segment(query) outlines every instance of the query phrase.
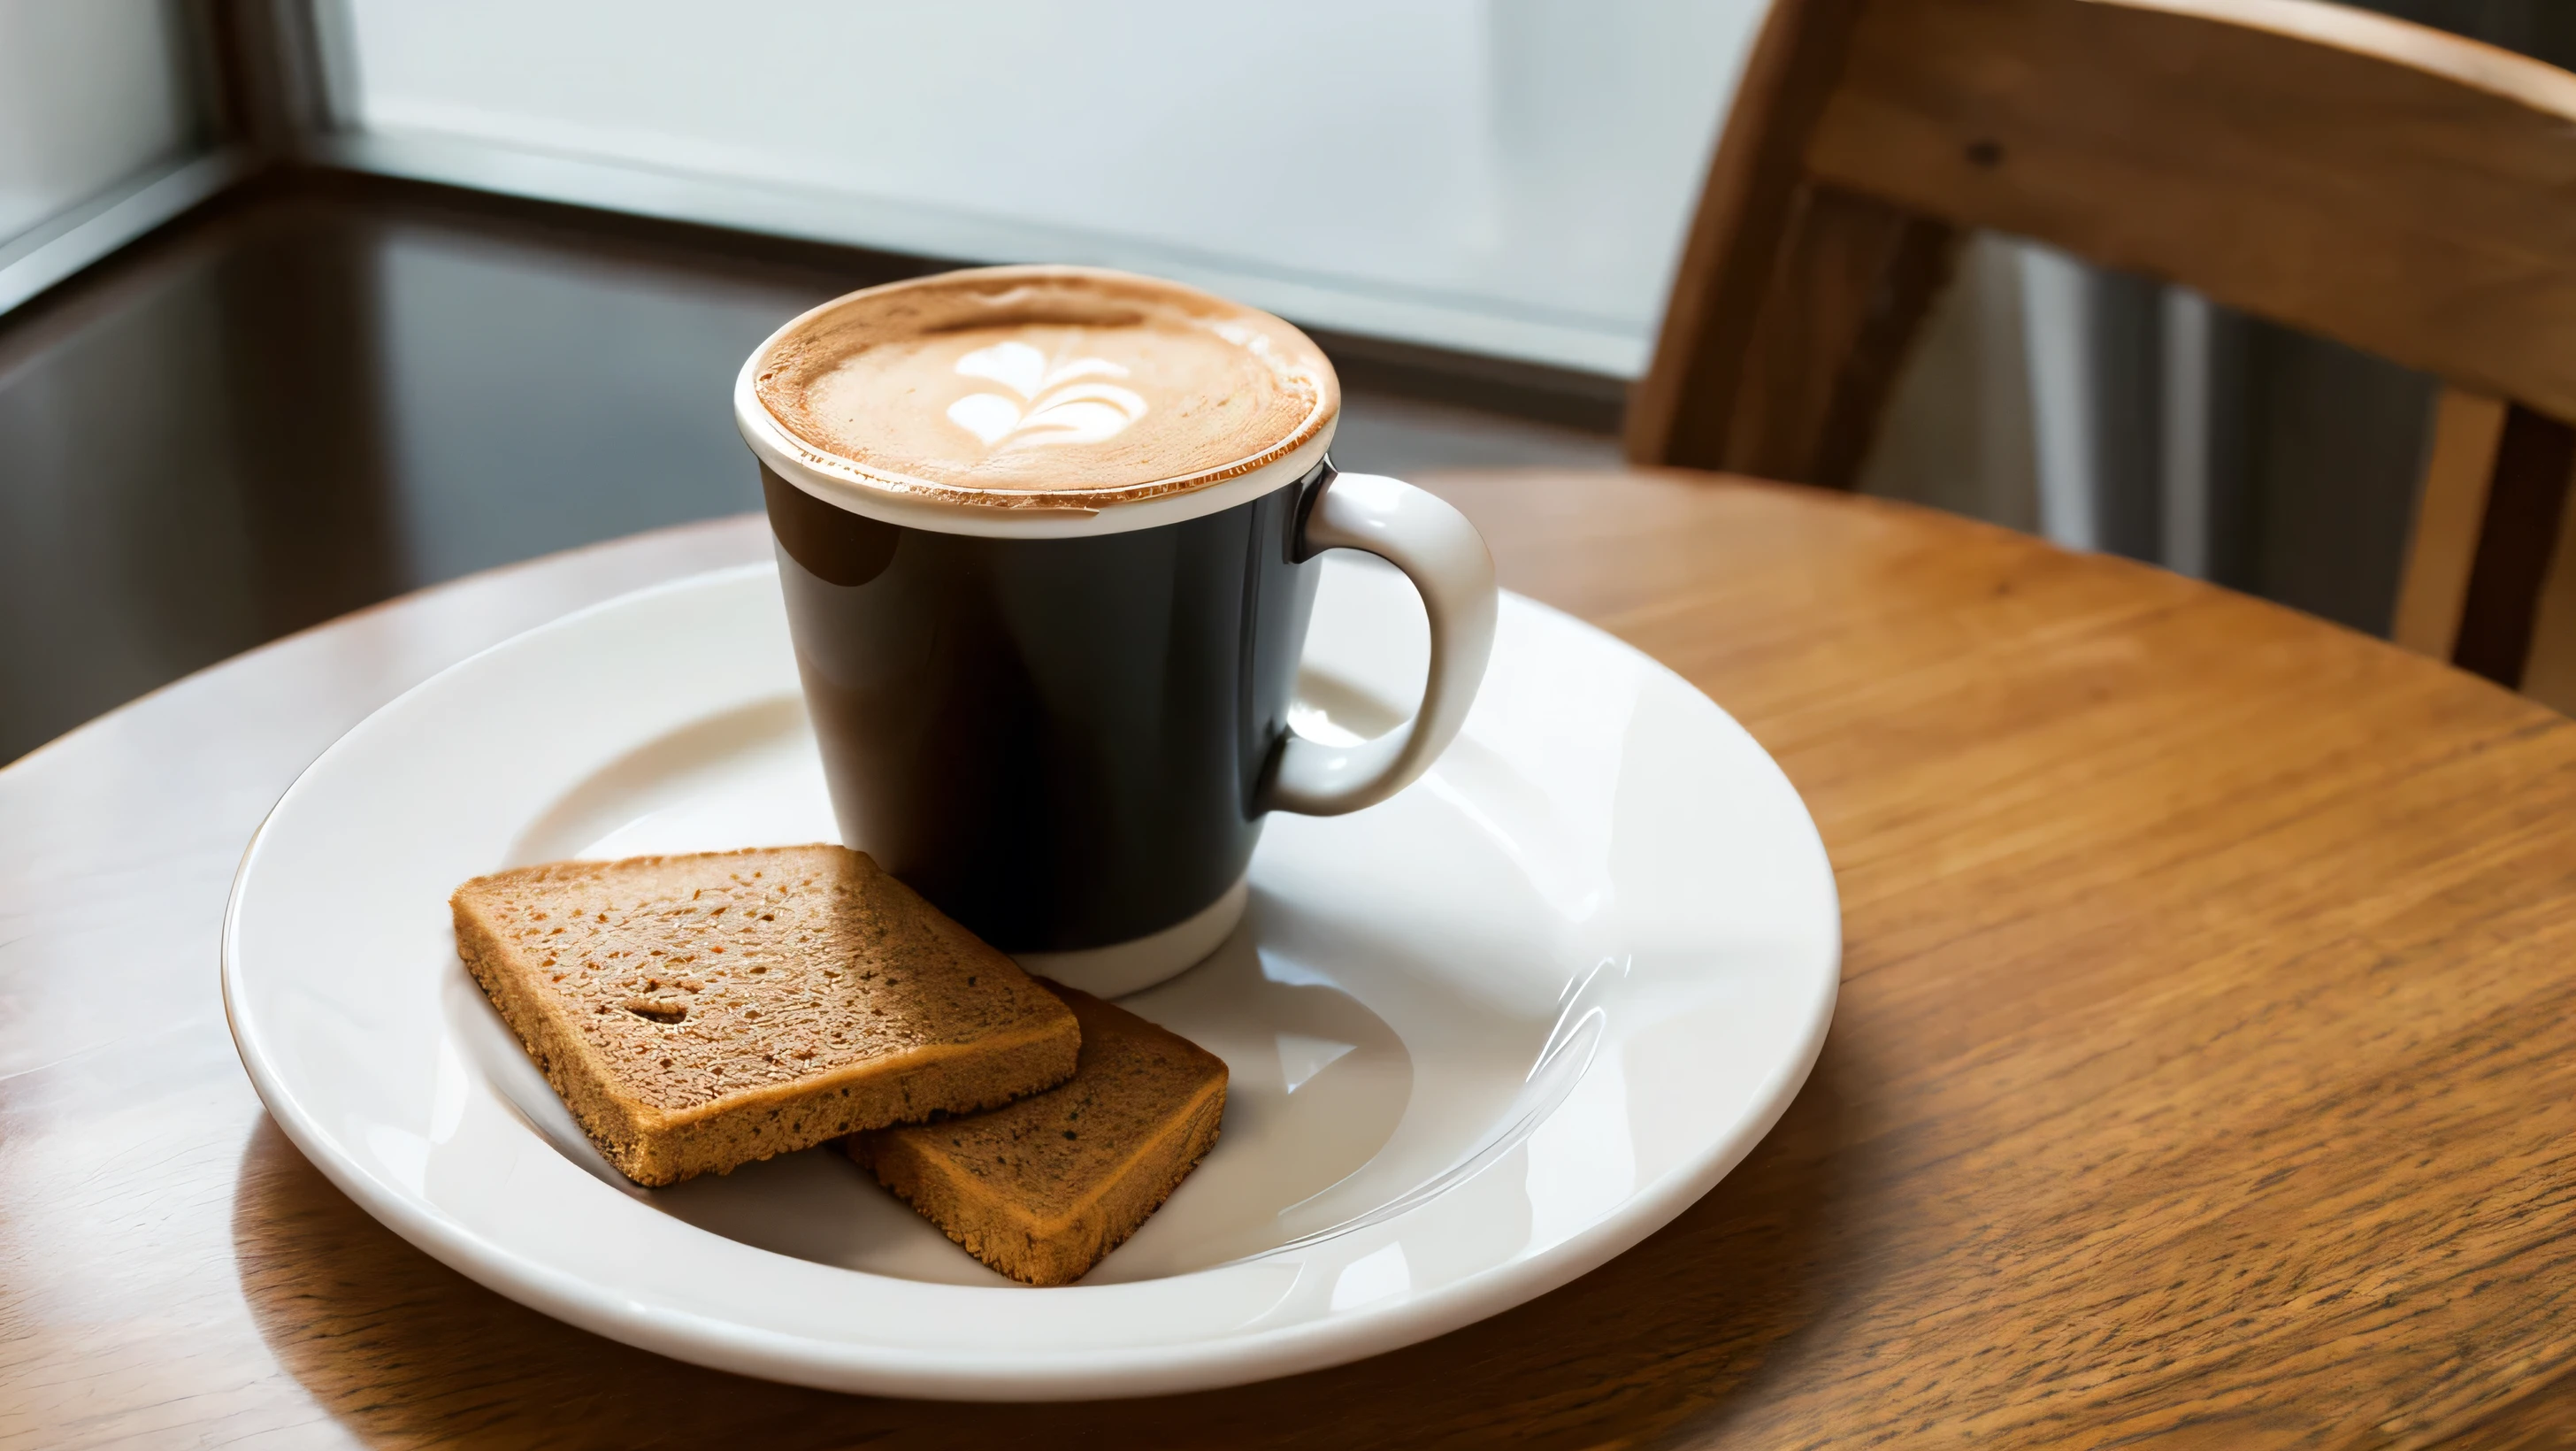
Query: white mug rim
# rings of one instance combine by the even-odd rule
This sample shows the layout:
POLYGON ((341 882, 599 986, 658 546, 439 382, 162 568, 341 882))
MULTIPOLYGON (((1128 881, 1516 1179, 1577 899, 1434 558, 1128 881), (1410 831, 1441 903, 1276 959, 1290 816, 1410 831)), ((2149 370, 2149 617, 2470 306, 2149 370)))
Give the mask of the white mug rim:
MULTIPOLYGON (((1323 462, 1339 422, 1340 400, 1337 382, 1298 431, 1302 436, 1271 460, 1212 482, 1121 502, 1085 505, 1072 493, 1040 505, 1019 497, 972 503, 954 496, 967 491, 909 489, 820 450, 787 430, 756 395, 758 364, 784 336, 856 297, 882 289, 869 288, 835 297, 784 322, 748 354, 732 389, 736 424, 748 447, 771 473, 824 502, 882 522, 943 533, 995 537, 1083 537, 1132 531, 1219 513, 1309 475, 1323 462)), ((971 268, 932 276, 1009 273, 1082 274, 1147 281, 1183 292, 1198 292, 1179 283, 1106 269, 1069 266, 971 268)), ((920 284, 926 277, 885 284, 889 288, 920 284)))

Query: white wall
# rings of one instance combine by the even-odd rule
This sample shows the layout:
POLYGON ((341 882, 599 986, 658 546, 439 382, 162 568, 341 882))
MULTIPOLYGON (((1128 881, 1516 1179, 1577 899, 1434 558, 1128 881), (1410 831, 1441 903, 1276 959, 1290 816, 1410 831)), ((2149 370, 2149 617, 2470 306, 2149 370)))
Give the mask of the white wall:
POLYGON ((196 124, 182 25, 165 0, 0 0, 0 243, 100 193, 158 161, 175 159, 194 142, 196 124))
POLYGON ((777 0, 754 8, 661 0, 348 0, 332 17, 343 119, 380 138, 424 137, 847 199, 858 240, 921 251, 920 232, 887 223, 869 235, 870 201, 975 219, 984 261, 1043 256, 1247 277, 1256 302, 1331 293, 1347 313, 1401 336, 1461 332, 1460 317, 1528 325, 1483 337, 1557 338, 1517 348, 1581 366, 1640 372, 1707 153, 1762 0, 1314 0, 1292 7, 1139 0, 1103 5, 1007 0, 963 4, 777 0))

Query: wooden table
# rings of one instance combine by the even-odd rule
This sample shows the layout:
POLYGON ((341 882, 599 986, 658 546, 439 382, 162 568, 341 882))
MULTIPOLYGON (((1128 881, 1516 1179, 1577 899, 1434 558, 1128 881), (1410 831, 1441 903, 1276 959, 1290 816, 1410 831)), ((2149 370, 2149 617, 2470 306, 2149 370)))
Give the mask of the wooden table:
POLYGON ((402 1244, 327 1185, 267 1120, 232 1054, 215 991, 217 919, 244 839, 300 766, 371 708, 466 652, 574 606, 654 579, 766 554, 756 520, 644 537, 456 583, 272 645, 142 700, 0 772, 0 1446, 892 1446, 1028 1444, 1279 1446, 1858 1444, 2570 1445, 2576 1430, 2576 724, 2470 678, 2280 608, 1944 516, 1787 489, 1620 476, 1515 475, 1439 481, 1490 535, 1507 584, 1596 621, 1676 667, 1748 724, 1807 796, 1838 869, 1849 941, 1842 1000, 1822 1063, 1772 1136, 1706 1199, 1636 1250, 1557 1293, 1433 1343, 1296 1380, 1160 1401, 1021 1408, 868 1401, 729 1378, 588 1337, 480 1289, 402 1244))

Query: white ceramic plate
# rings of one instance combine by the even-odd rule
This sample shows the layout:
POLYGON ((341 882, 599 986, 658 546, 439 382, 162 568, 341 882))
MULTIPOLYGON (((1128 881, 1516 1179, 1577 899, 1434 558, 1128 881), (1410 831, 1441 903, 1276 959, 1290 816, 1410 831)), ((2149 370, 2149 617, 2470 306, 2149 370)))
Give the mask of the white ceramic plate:
MULTIPOLYGON (((835 833, 798 688, 773 569, 758 565, 626 596, 528 633, 440 674, 366 720, 307 769, 252 842, 234 887, 222 953, 227 1010, 243 1062, 280 1126, 338 1186, 419 1248, 499 1292, 605 1336, 709 1366, 821 1387, 923 1397, 1037 1399, 1140 1395, 1230 1384, 1341 1363, 1433 1336, 1544 1293, 1627 1249, 1701 1196, 1766 1133, 1804 1080, 1824 1037, 1839 977, 1838 899, 1817 833, 1783 774, 1734 721, 1669 671, 1582 622, 1507 595, 1489 677, 1459 740, 1430 774, 1387 804, 1337 819, 1274 816, 1254 860, 1248 920, 1209 962, 1127 1003, 1225 1057, 1233 1076, 1220 1144, 1155 1217, 1077 1287, 1026 1290, 991 1274, 828 1148, 653 1192, 632 1187, 596 1154, 457 962, 445 899, 465 877, 537 860, 831 840, 835 833)), ((1400 575, 1330 556, 1301 684, 1300 729, 1371 734, 1400 719, 1425 670, 1421 610, 1400 575)))

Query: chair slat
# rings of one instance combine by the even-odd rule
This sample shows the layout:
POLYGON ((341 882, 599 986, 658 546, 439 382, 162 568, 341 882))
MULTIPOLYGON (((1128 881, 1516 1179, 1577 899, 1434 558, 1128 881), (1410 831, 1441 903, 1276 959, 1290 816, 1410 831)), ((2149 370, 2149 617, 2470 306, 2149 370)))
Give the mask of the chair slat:
POLYGON ((2041 239, 2106 265, 2180 281, 2234 307, 2347 343, 2563 419, 2576 419, 2576 78, 2536 61, 2400 21, 2304 0, 1870 0, 1849 42, 1847 63, 1806 154, 1815 177, 1952 221, 2041 239))

